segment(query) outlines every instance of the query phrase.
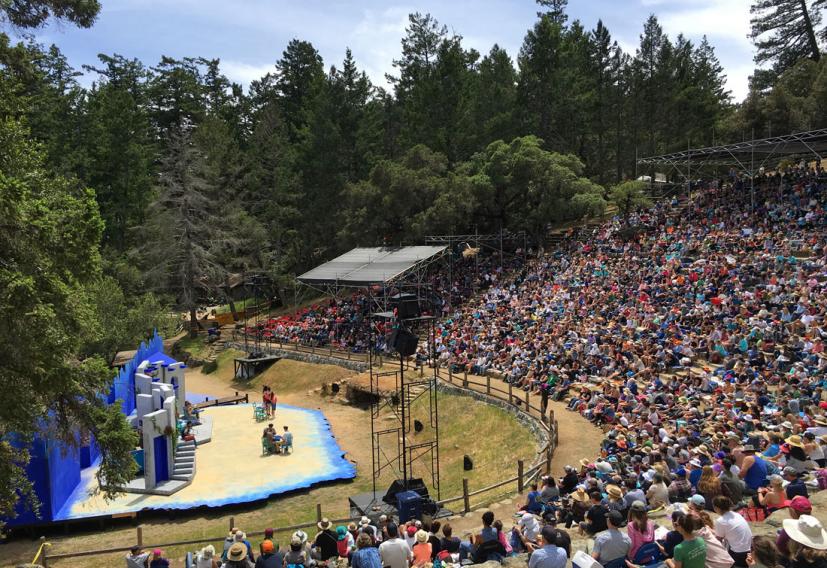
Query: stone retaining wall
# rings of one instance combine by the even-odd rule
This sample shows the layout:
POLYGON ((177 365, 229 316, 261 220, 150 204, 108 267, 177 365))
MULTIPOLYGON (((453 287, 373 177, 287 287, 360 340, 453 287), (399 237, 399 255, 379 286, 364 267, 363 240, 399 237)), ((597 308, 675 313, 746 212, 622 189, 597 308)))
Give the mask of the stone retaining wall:
POLYGON ((547 445, 550 440, 550 434, 543 426, 539 419, 523 411, 518 407, 505 401, 489 395, 469 389, 465 389, 438 379, 437 384, 437 390, 452 394, 470 397, 490 405, 495 406, 514 416, 516 420, 526 427, 531 431, 537 442, 538 449, 547 445))
MULTIPOLYGON (((287 359, 313 364, 321 364, 336 365, 357 372, 364 372, 368 370, 368 364, 360 361, 350 361, 336 357, 332 357, 325 355, 322 351, 315 353, 310 353, 295 350, 261 346, 263 352, 287 359)), ((229 343, 228 346, 236 349, 243 350, 243 344, 235 343, 229 343)))

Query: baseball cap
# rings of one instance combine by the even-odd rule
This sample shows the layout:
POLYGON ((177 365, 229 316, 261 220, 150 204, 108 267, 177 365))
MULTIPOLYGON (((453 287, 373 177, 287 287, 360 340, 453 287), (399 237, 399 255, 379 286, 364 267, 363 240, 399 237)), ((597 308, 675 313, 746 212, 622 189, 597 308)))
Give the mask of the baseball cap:
POLYGON ((812 510, 812 505, 808 498, 800 495, 798 495, 788 502, 788 506, 800 514, 810 514, 812 510))
POLYGON ((555 527, 550 525, 546 525, 541 529, 541 534, 544 540, 549 543, 552 544, 556 542, 557 533, 555 527))
POLYGON ((695 494, 690 497, 689 501, 691 504, 702 508, 706 506, 706 501, 703 495, 695 494))
POLYGON ((267 528, 264 530, 264 534, 265 538, 272 538, 274 533, 274 529, 272 528, 267 528))
POLYGON ((406 531, 408 535, 408 536, 412 537, 415 535, 417 531, 417 527, 415 525, 411 525, 407 527, 406 531))
POLYGON ((625 520, 624 516, 618 510, 613 510, 606 514, 606 518, 616 527, 621 527, 625 525, 625 520))

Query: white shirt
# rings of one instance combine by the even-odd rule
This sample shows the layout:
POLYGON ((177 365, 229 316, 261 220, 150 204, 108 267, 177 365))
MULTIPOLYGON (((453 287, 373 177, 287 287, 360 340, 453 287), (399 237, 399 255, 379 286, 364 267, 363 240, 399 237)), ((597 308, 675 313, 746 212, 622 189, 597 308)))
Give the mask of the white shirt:
POLYGON ((750 552, 752 544, 752 534, 748 522, 739 514, 732 511, 729 511, 717 519, 714 524, 715 530, 715 535, 726 542, 728 548, 737 553, 750 552))
POLYGON ((398 538, 392 538, 382 542, 379 547, 379 552, 383 567, 390 568, 409 568, 409 564, 412 557, 412 551, 406 542, 398 538))

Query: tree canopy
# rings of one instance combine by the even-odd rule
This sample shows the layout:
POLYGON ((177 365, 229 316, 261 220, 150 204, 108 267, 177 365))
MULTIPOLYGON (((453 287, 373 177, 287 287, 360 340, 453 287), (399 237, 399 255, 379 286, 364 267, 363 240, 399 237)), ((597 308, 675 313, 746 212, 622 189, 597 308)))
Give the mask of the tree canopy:
MULTIPOLYGON (((430 233, 525 230, 534 246, 542 246, 549 225, 604 213, 609 201, 625 216, 646 202, 639 184, 628 182, 639 174, 636 157, 715 143, 826 126, 827 64, 820 55, 826 38, 821 15, 826 0, 754 0, 751 25, 759 63, 746 101, 733 105, 722 66, 709 40, 667 35, 654 14, 641 23, 638 44, 624 51, 602 20, 591 27, 567 15, 567 0, 542 0, 518 51, 512 54, 496 44, 478 53, 454 29, 429 14, 411 13, 386 89, 373 85, 354 53, 346 49, 335 63, 325 62, 312 42, 297 37, 271 55, 275 70, 243 87, 229 80, 213 53, 142 61, 120 54, 100 54, 98 64, 76 69, 56 45, 41 45, 30 36, 16 43, 0 32, 0 212, 0 274, 4 320, 0 382, 8 394, 0 406, 0 438, 12 432, 31 437, 41 418, 49 417, 67 440, 76 426, 93 430, 104 454, 102 473, 111 483, 128 477, 132 439, 120 416, 96 402, 112 377, 105 365, 118 349, 131 348, 156 326, 222 298, 220 283, 228 272, 266 273, 279 283, 355 245, 415 243, 430 233)), ((97 0, 17 0, 0 3, 0 25, 37 29, 53 18, 88 28, 101 9, 97 0)), ((26 488, 20 477, 27 455, 0 444, 0 513, 8 512, 26 488)))

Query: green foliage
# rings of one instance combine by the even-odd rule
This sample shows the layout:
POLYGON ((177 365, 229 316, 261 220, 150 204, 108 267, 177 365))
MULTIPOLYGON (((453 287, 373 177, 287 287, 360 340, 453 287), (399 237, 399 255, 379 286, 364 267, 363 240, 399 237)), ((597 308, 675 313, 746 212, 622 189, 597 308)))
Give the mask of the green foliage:
POLYGON ((44 25, 50 17, 70 22, 80 27, 87 28, 92 26, 100 10, 100 3, 96 0, 4 0, 0 5, 0 22, 6 21, 14 26, 24 28, 36 28, 44 25))
POLYGON ((780 74, 796 64, 799 60, 807 58, 817 62, 821 57, 819 38, 823 41, 827 30, 821 27, 822 12, 827 4, 826 0, 753 0, 750 10, 752 17, 750 21, 751 27, 751 35, 756 47, 755 63, 771 63, 776 74, 780 74))
POLYGON ((643 181, 626 181, 611 188, 609 195, 609 200, 617 207, 620 214, 624 219, 628 219, 628 217, 634 210, 651 206, 651 200, 645 195, 646 185, 643 181))
MULTIPOLYGON (((0 265, 0 316, 5 323, 0 329, 0 388, 4 393, 0 408, 0 436, 4 437, 0 452, 9 453, 5 436, 13 432, 26 442, 37 432, 39 420, 49 417, 51 435, 75 444, 77 428, 92 432, 98 441, 102 456, 101 474, 114 486, 130 480, 132 470, 128 465, 129 451, 134 447, 135 438, 122 413, 106 409, 98 394, 107 390, 111 375, 104 361, 98 357, 78 358, 85 342, 102 334, 94 307, 88 299, 87 289, 100 275, 99 242, 103 227, 92 192, 65 178, 51 174, 44 167, 43 150, 28 140, 29 132, 19 122, 7 117, 0 122, 0 214, 4 220, 0 228, 0 250, 4 251, 0 265)), ((24 452, 13 460, 0 459, 0 515, 12 515, 11 505, 21 496, 26 497, 31 486, 21 478, 21 469, 28 459, 24 452)))

